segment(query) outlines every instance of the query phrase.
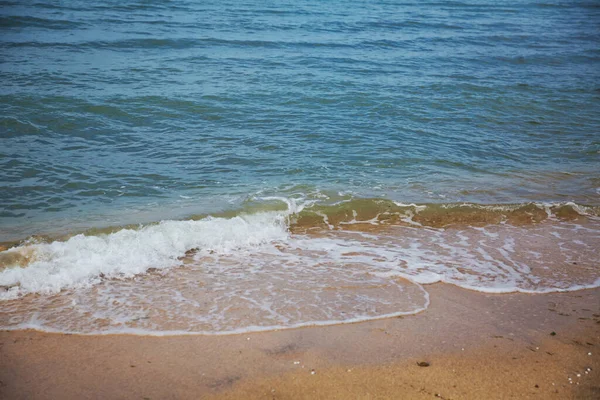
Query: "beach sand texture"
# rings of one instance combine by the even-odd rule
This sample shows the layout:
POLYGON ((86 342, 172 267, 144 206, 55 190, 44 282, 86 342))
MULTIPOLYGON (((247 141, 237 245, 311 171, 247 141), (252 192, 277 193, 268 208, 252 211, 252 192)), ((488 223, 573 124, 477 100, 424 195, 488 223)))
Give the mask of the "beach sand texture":
POLYGON ((212 336, 201 335, 156 337, 128 335, 87 336, 43 333, 30 330, 0 332, 0 397, 8 399, 79 399, 94 398, 117 399, 241 399, 392 399, 405 398, 480 399, 484 398, 597 399, 600 395, 600 289, 544 294, 483 294, 444 284, 427 285, 431 298, 430 308, 417 315, 350 324, 236 335, 212 336))

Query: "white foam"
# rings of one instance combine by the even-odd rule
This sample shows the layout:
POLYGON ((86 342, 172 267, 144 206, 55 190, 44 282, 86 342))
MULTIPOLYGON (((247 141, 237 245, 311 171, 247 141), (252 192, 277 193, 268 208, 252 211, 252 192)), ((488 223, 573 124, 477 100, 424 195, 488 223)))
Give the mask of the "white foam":
POLYGON ((353 215, 353 219, 349 221, 344 222, 344 221, 338 223, 341 225, 348 225, 363 224, 380 225, 379 220, 380 213, 377 214, 372 218, 368 220, 357 220, 358 213, 354 210, 352 210, 353 215))
POLYGON ((180 265, 179 257, 185 255, 186 251, 198 248, 224 254, 245 248, 254 248, 262 244, 287 238, 288 234, 285 219, 285 213, 262 213, 253 215, 240 216, 229 219, 209 217, 199 221, 165 221, 155 225, 146 226, 138 230, 124 229, 114 233, 98 236, 77 235, 64 242, 57 241, 50 243, 33 244, 9 249, 5 253, 15 253, 28 256, 33 259, 24 269, 15 264, 0 272, 0 285, 11 289, 0 293, 0 299, 5 300, 29 293, 55 294, 65 288, 84 287, 100 282, 101 276, 125 278, 146 272, 150 268, 162 269, 180 265))
POLYGON ((381 319, 392 318, 417 314, 426 310, 430 306, 429 294, 425 291, 423 291, 426 301, 424 306, 409 312, 398 312, 373 316, 352 318, 340 320, 316 321, 307 321, 300 323, 285 325, 278 325, 262 326, 256 325, 246 326, 242 328, 220 331, 211 330, 205 331, 171 330, 153 330, 124 327, 112 329, 84 332, 77 330, 72 331, 63 329, 57 329, 49 327, 42 322, 33 320, 29 322, 11 327, 1 328, 10 331, 31 329, 51 333, 57 333, 76 334, 85 336, 90 335, 123 335, 166 336, 190 336, 194 335, 219 336, 243 334, 263 332, 317 326, 326 326, 356 323, 381 319))

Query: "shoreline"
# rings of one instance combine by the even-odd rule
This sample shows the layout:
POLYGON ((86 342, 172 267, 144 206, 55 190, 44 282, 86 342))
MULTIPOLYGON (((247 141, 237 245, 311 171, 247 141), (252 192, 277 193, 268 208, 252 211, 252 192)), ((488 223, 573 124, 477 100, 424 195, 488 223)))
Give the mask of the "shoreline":
POLYGON ((540 294, 486 294, 439 283, 428 286, 431 302, 428 309, 415 315, 328 326, 299 328, 234 335, 146 336, 124 335, 102 335, 94 336, 47 333, 30 330, 0 332, 0 396, 9 399, 32 398, 182 398, 317 398, 392 398, 396 396, 415 398, 477 398, 484 394, 487 398, 514 397, 523 398, 596 398, 600 393, 600 288, 571 292, 540 294), (428 362, 429 367, 419 367, 416 362, 428 362))
POLYGON ((163 214, 156 210, 138 219, 126 219, 120 214, 118 219, 119 223, 115 223, 113 218, 100 214, 90 221, 72 220, 67 219, 55 221, 52 229, 46 220, 41 227, 24 231, 15 236, 0 236, 0 252, 25 245, 33 238, 35 243, 54 242, 64 242, 77 235, 95 236, 112 234, 121 230, 139 230, 144 227, 157 225, 166 221, 180 222, 191 221, 200 221, 209 217, 226 219, 259 213, 279 212, 293 220, 290 226, 291 233, 304 233, 318 228, 327 229, 329 225, 337 227, 346 226, 357 218, 366 224, 374 222, 415 227, 442 228, 452 227, 484 226, 507 222, 515 226, 526 226, 546 221, 560 221, 564 222, 581 221, 587 218, 600 216, 600 202, 578 202, 555 199, 540 201, 521 199, 516 202, 479 202, 475 200, 427 202, 425 198, 421 201, 404 201, 392 198, 368 197, 352 197, 348 195, 331 202, 318 203, 312 198, 306 204, 292 197, 272 196, 256 199, 257 203, 247 205, 241 204, 228 208, 214 210, 210 209, 200 212, 194 207, 193 211, 163 214), (357 215, 352 215, 352 210, 357 211, 357 215))

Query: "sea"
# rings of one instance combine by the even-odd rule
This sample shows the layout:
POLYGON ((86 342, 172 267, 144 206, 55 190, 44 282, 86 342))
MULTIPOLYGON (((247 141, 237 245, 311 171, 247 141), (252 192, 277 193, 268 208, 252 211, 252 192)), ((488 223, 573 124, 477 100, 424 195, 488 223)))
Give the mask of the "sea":
POLYGON ((596 0, 429 1, 403 0, 238 0, 19 0, 0 3, 0 330, 28 329, 81 334, 227 334, 354 322, 423 312, 430 303, 428 285, 441 283, 500 296, 507 292, 544 293, 600 287, 600 3, 596 0))

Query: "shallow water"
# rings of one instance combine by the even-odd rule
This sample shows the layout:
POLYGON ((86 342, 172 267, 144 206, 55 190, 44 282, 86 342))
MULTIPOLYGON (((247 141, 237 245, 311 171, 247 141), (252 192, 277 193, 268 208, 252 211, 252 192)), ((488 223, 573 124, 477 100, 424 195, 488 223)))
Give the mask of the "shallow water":
POLYGON ((547 219, 514 226, 510 223, 484 224, 451 224, 444 227, 427 227, 415 221, 428 206, 413 206, 397 221, 379 216, 362 220, 354 209, 351 220, 332 222, 327 214, 321 213, 322 223, 301 226, 302 233, 291 233, 290 225, 302 212, 266 212, 240 215, 232 218, 207 218, 194 221, 168 221, 136 230, 126 229, 99 235, 76 235, 67 240, 48 243, 31 243, 5 251, 4 256, 13 255, 0 275, 2 309, 0 313, 0 326, 12 329, 32 328, 83 333, 181 334, 186 333, 221 334, 349 322, 415 313, 426 309, 429 303, 426 284, 444 282, 468 289, 492 293, 520 292, 537 293, 572 290, 600 286, 599 262, 600 222, 597 216, 579 214, 573 219, 560 219, 547 208, 547 219), (22 266, 10 265, 17 256, 21 257, 22 266))
POLYGON ((78 332, 227 332, 371 318, 417 311, 427 306, 426 284, 438 280, 481 291, 563 291, 600 284, 598 221, 600 201, 600 8, 594 1, 432 2, 284 2, 148 1, 92 3, 74 0, 61 2, 3 1, 0 10, 0 197, 0 327, 33 327, 78 332))

